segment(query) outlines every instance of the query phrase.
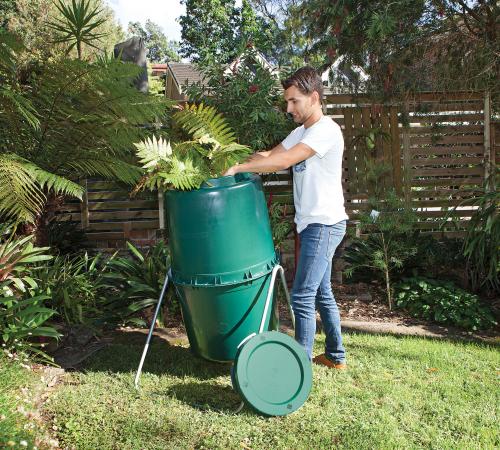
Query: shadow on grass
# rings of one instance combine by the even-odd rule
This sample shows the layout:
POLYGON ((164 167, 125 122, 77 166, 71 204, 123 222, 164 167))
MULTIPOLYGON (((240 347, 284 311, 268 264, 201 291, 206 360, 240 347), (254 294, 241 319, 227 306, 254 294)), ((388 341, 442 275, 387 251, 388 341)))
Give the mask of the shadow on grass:
MULTIPOLYGON (((208 361, 195 356, 189 349, 180 345, 173 345, 164 339, 153 336, 144 364, 142 372, 158 375, 168 375, 178 377, 192 377, 199 380, 207 380, 223 376, 229 376, 231 363, 217 363, 208 361)), ((94 354, 79 367, 77 371, 90 372, 125 373, 136 372, 139 364, 146 339, 144 334, 136 332, 121 333, 117 331, 116 339, 108 346, 94 354)))
POLYGON ((150 393, 152 395, 172 397, 191 407, 204 411, 216 411, 226 413, 236 413, 242 402, 241 398, 230 386, 224 386, 210 382, 199 383, 193 382, 186 382, 177 384, 166 389, 154 391, 150 393))
MULTIPOLYGON (((180 345, 172 345, 164 339, 155 336, 151 341, 142 372, 143 377, 148 374, 170 377, 171 384, 162 390, 160 381, 152 390, 146 388, 143 392, 152 397, 172 397, 193 408, 206 411, 212 410, 228 414, 236 413, 241 404, 241 398, 228 384, 222 384, 217 378, 226 377, 229 382, 231 363, 215 363, 197 357, 187 348, 180 345)), ((116 338, 113 343, 97 352, 82 365, 78 371, 89 373, 91 372, 120 373, 129 374, 133 372, 135 376, 145 343, 145 335, 138 332, 131 332, 123 333, 117 332, 116 338)), ((129 388, 134 389, 132 383, 129 388)))

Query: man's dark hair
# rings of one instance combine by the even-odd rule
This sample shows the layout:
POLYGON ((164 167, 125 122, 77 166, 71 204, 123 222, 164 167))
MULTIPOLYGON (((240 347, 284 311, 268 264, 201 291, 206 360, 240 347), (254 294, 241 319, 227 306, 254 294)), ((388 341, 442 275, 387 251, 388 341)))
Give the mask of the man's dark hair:
POLYGON ((292 86, 294 86, 299 89, 300 92, 305 95, 311 95, 314 91, 318 92, 321 103, 323 96, 323 84, 321 78, 314 68, 306 66, 299 69, 292 75, 288 78, 282 81, 282 85, 285 90, 292 86))

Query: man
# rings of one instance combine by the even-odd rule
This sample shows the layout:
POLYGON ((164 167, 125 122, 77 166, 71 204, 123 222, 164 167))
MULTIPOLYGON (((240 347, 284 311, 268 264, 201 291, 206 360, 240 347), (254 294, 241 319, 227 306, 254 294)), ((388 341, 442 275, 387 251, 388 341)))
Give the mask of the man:
POLYGON ((326 337, 325 352, 312 360, 316 363, 337 369, 346 369, 345 350, 342 343, 339 312, 331 288, 332 256, 345 234, 347 216, 345 211, 341 179, 343 147, 344 143, 340 127, 330 118, 323 115, 321 102, 323 90, 322 80, 312 67, 303 67, 282 83, 288 112, 300 126, 290 133, 283 142, 271 150, 257 153, 244 163, 231 167, 224 175, 233 175, 240 172, 276 172, 293 166, 293 187, 295 211, 295 221, 300 238, 300 248, 298 265, 292 289, 292 305, 296 321, 295 338, 304 347, 311 360, 316 327, 316 304, 319 310, 326 337))

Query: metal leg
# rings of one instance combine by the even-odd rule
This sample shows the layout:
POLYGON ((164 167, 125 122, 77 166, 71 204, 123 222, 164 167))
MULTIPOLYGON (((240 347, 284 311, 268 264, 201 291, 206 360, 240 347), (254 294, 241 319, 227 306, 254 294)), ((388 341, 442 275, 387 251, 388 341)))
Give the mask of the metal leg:
POLYGON ((155 325, 158 314, 170 279, 171 277, 171 270, 169 269, 166 276, 163 286, 156 308, 152 321, 149 332, 138 368, 134 382, 135 389, 138 389, 139 380, 141 375, 142 369, 147 352, 149 348, 149 345, 155 325))
POLYGON ((289 309, 291 316, 292 324, 295 329, 295 319, 291 304, 290 296, 288 290, 287 286, 283 267, 280 265, 276 265, 273 269, 272 273, 264 310, 259 330, 259 333, 262 333, 264 329, 267 314, 269 306, 274 290, 277 273, 279 270, 281 279, 289 309))
POLYGON ((280 272, 282 284, 284 290, 291 319, 293 328, 295 329, 295 318, 294 313, 292 307, 291 300, 286 281, 285 274, 283 269, 282 267, 280 272))

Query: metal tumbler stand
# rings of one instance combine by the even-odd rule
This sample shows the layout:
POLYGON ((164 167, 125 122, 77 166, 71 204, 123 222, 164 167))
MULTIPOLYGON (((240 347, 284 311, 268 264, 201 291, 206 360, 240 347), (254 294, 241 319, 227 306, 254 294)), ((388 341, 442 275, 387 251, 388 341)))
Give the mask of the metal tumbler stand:
MULTIPOLYGON (((289 292, 287 286, 283 267, 278 264, 272 269, 271 278, 267 295, 263 314, 258 333, 261 333, 262 333, 265 325, 265 320, 274 291, 275 284, 278 271, 280 272, 280 276, 290 313, 293 327, 295 330, 295 319, 291 304, 289 292)), ((154 329, 159 311, 170 280, 172 276, 170 267, 169 267, 163 286, 155 311, 150 327, 146 342, 137 371, 134 382, 135 387, 137 390, 139 386, 139 382, 145 358, 148 351, 150 342, 154 329)), ((238 347, 242 346, 248 340, 257 334, 257 333, 253 333, 245 338, 239 345, 238 347)))

